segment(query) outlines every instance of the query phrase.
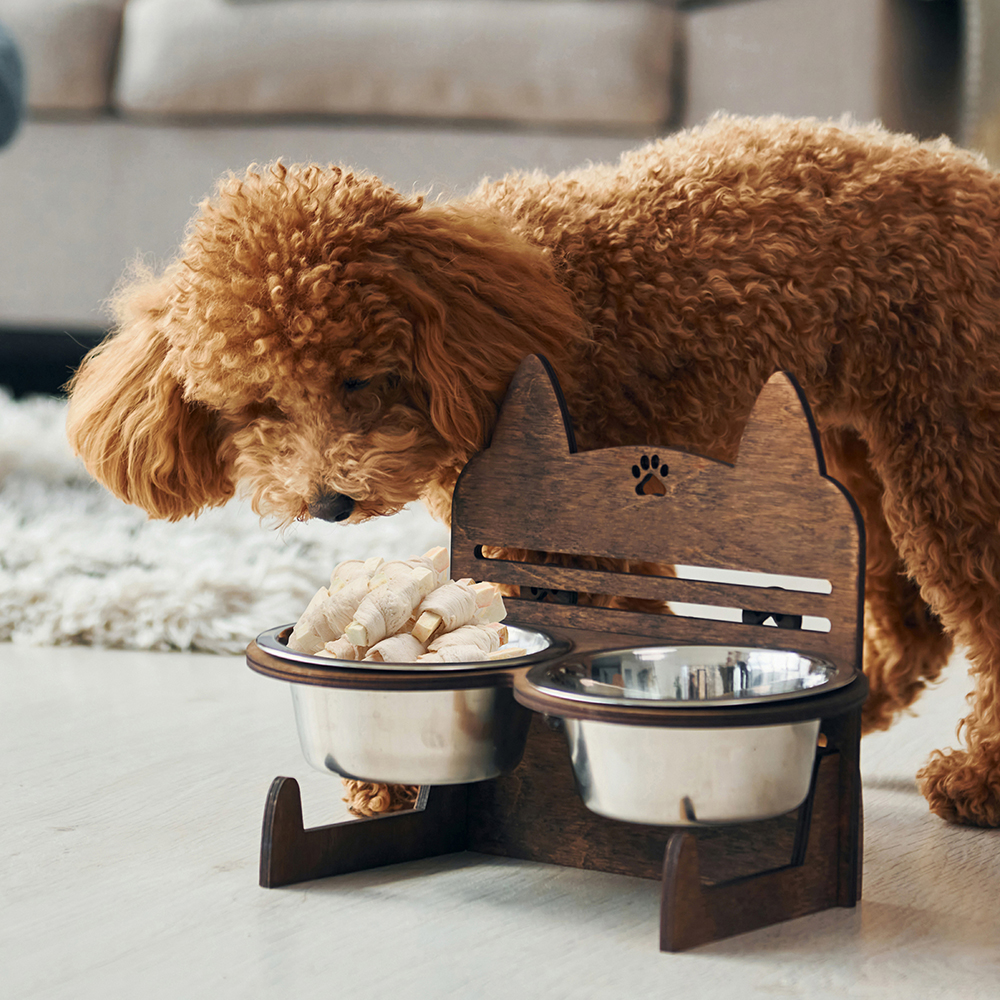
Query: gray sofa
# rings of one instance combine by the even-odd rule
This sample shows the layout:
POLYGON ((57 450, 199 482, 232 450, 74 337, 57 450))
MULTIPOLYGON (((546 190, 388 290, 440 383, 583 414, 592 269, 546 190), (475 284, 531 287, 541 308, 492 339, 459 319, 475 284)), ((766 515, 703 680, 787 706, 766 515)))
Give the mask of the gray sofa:
POLYGON ((103 303, 136 254, 155 265, 172 255, 198 202, 222 173, 273 160, 335 162, 371 170, 397 186, 448 195, 513 169, 557 171, 593 160, 615 159, 622 150, 718 111, 880 118, 894 128, 960 137, 966 103, 967 9, 980 7, 951 0, 743 0, 691 3, 656 0, 0 0, 0 19, 19 43, 27 75, 28 120, 0 158, 0 380, 64 330, 84 344, 109 322, 103 303))

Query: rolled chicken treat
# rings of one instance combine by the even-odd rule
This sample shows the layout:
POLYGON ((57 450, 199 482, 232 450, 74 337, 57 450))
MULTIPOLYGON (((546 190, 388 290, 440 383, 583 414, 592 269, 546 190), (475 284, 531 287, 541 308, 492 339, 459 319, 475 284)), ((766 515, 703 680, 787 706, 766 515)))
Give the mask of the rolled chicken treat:
MULTIPOLYGON (((322 606, 322 611, 332 635, 327 641, 338 638, 343 635, 354 617, 359 606, 370 592, 372 581, 362 574, 345 583, 343 587, 333 592, 322 606)), ((358 645, 367 645, 367 643, 354 643, 358 645)))
POLYGON ((416 597, 414 608, 435 588, 435 576, 434 571, 417 560, 387 562, 371 579, 372 590, 384 584, 388 584, 408 594, 412 592, 416 597))
POLYGON ((394 663, 413 663, 426 652, 425 645, 408 633, 400 633, 384 638, 372 646, 363 659, 381 662, 394 663))
POLYGON ((386 582, 376 587, 360 602, 352 620, 344 630, 344 634, 356 645, 371 646, 400 630, 408 621, 416 608, 433 583, 433 573, 424 567, 413 569, 407 567, 405 572, 401 571, 386 582))
POLYGON ((359 660, 363 659, 367 651, 364 647, 359 647, 352 644, 344 635, 335 640, 326 643, 323 648, 317 655, 331 657, 344 660, 359 660))
POLYGON ((526 648, 520 647, 508 646, 488 654, 487 659, 492 660, 499 660, 503 659, 524 656, 528 654, 526 648))
POLYGON ((335 639, 337 635, 329 624, 322 610, 323 605, 329 600, 330 594, 326 587, 321 587, 315 594, 298 620, 288 640, 288 647, 293 650, 311 654, 322 648, 325 642, 335 639))
POLYGON ((485 622, 492 609, 497 608, 498 589, 491 583, 476 583, 466 579, 446 583, 434 590, 421 603, 417 610, 417 620, 411 632, 422 641, 428 641, 443 632, 449 632, 459 627, 476 621, 485 622), (477 619, 477 613, 484 616, 477 619))
POLYGON ((401 578, 405 578, 412 572, 415 567, 415 560, 392 560, 383 564, 376 576, 376 580, 379 585, 401 578))
POLYGON ((434 651, 429 651, 418 658, 418 663, 423 664, 462 662, 472 662, 488 660, 498 660, 526 655, 526 649, 521 647, 508 647, 488 652, 473 644, 457 644, 444 646, 434 651))
POLYGON ((482 661, 488 659, 488 653, 479 646, 471 644, 457 644, 443 647, 433 652, 429 651, 418 658, 418 663, 438 663, 482 661))
POLYGON ((379 570, 384 560, 380 557, 374 557, 366 560, 348 560, 340 563, 333 571, 329 588, 332 593, 341 588, 349 582, 360 577, 365 577, 369 579, 379 570))
POLYGON ((381 558, 362 561, 353 560, 341 563, 334 572, 330 589, 322 587, 318 590, 296 624, 288 641, 289 648, 302 652, 315 653, 327 643, 340 637, 351 620, 358 605, 370 589, 370 575, 378 569, 382 562, 381 558), (338 572, 347 573, 346 578, 337 577, 338 572))
POLYGON ((474 645, 488 653, 499 649, 507 640, 507 627, 499 623, 488 623, 486 624, 472 624, 461 626, 452 631, 440 634, 429 643, 427 649, 431 652, 453 645, 474 645))
POLYGON ((385 563, 377 575, 382 576, 389 580, 402 573, 404 569, 419 570, 423 568, 429 570, 433 575, 428 592, 447 581, 448 559, 447 549, 439 546, 431 549, 422 556, 416 556, 403 560, 393 560, 385 563))
POLYGON ((435 587, 439 586, 448 581, 449 556, 446 548, 438 546, 429 550, 419 559, 432 570, 435 576, 435 587))
POLYGON ((493 588, 493 594, 489 604, 482 606, 478 608, 475 617, 475 622, 483 624, 501 622, 506 616, 506 610, 501 592, 498 588, 493 588))

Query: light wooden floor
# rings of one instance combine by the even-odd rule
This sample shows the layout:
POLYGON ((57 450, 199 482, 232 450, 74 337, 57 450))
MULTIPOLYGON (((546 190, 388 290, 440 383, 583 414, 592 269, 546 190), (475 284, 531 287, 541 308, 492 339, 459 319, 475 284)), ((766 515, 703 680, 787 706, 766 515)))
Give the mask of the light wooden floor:
POLYGON ((968 683, 962 660, 953 664, 945 683, 918 703, 919 714, 864 742, 866 831, 864 900, 856 910, 833 910, 676 956, 657 951, 658 887, 654 882, 465 854, 272 891, 257 886, 260 817, 269 784, 277 774, 296 776, 302 784, 307 826, 341 817, 339 781, 309 770, 299 753, 288 692, 281 683, 254 675, 236 658, 0 646, 0 996, 14 1000, 118 998, 185 1000, 298 996, 632 998, 993 998, 1000 996, 1000 832, 948 826, 929 814, 912 778, 930 748, 951 745, 968 683))

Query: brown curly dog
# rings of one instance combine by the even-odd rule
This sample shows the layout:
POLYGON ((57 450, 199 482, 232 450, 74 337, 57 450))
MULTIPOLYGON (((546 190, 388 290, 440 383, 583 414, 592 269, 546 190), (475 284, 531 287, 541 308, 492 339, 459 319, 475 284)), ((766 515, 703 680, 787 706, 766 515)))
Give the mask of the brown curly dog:
POLYGON ((972 712, 962 723, 967 749, 935 754, 918 777, 933 810, 949 820, 1000 826, 1000 181, 981 160, 942 141, 925 144, 878 129, 796 121, 723 118, 624 156, 621 162, 553 177, 521 174, 483 185, 467 199, 438 204, 398 193, 373 178, 336 168, 276 166, 225 180, 199 210, 175 264, 120 297, 118 331, 86 359, 71 385, 69 438, 99 481, 156 517, 175 519, 226 501, 243 482, 258 509, 286 521, 310 516, 351 521, 389 513, 420 497, 446 520, 451 489, 464 462, 486 444, 509 379, 526 353, 545 354, 558 373, 583 449, 654 442, 731 460, 757 392, 775 369, 789 369, 801 383, 822 429, 830 470, 856 496, 867 525, 866 727, 885 728, 942 669, 954 638, 967 646, 977 681, 972 712))

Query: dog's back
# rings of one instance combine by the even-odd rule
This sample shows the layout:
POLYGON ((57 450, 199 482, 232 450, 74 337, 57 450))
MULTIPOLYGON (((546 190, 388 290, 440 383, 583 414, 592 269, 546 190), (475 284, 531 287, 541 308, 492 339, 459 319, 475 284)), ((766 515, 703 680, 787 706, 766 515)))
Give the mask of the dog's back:
POLYGON ((844 126, 812 120, 722 118, 627 154, 615 166, 596 166, 550 178, 528 173, 483 185, 471 201, 505 217, 510 227, 546 250, 588 329, 578 349, 579 367, 597 381, 571 401, 585 447, 625 443, 654 425, 662 440, 730 461, 757 391, 772 371, 790 370, 803 385, 822 425, 832 426, 863 398, 884 395, 886 378, 898 368, 955 370, 979 363, 982 351, 997 354, 996 298, 1000 283, 1000 183, 982 159, 943 140, 926 143, 873 126, 844 126))

